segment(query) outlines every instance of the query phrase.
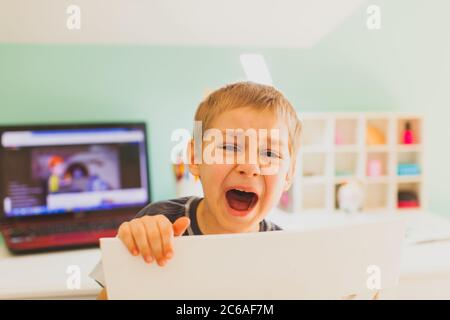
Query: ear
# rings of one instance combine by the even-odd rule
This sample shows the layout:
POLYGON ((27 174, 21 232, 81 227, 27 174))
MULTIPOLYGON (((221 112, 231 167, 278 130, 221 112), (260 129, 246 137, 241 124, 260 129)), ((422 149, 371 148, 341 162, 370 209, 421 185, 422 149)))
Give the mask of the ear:
POLYGON ((284 189, 283 187, 283 191, 288 191, 291 186, 295 175, 296 167, 296 159, 294 159, 291 163, 290 167, 286 175, 284 189))
POLYGON ((189 171, 190 171, 192 175, 199 177, 200 177, 200 173, 199 164, 196 164, 194 160, 195 160, 195 144, 194 139, 190 139, 187 147, 188 163, 189 171))

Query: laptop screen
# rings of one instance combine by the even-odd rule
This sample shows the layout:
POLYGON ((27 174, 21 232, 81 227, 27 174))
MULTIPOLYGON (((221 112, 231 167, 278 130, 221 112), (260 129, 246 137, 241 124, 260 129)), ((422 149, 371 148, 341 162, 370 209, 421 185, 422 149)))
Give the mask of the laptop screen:
POLYGON ((121 126, 119 125, 38 127, 15 129, 1 128, 0 196, 2 212, 5 217, 32 216, 84 211, 97 211, 142 206, 150 202, 149 189, 145 126, 144 124, 130 124, 121 126))

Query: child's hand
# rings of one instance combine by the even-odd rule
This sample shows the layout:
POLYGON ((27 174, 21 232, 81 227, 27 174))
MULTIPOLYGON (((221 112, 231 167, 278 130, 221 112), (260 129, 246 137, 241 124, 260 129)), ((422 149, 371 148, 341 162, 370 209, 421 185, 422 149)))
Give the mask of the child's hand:
POLYGON ((155 216, 146 216, 122 223, 118 230, 118 236, 126 246, 132 255, 136 256, 140 253, 147 263, 151 263, 153 260, 157 260, 158 265, 163 266, 166 264, 167 260, 172 258, 173 254, 173 237, 182 235, 190 224, 190 219, 186 217, 182 217, 176 220, 173 224, 163 215, 157 215, 155 216))

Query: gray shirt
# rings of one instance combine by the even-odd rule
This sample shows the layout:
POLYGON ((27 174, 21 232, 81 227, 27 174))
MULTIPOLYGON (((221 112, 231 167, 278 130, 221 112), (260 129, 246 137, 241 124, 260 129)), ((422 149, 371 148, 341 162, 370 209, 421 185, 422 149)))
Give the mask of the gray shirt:
MULTIPOLYGON (((187 197, 172 199, 171 200, 155 202, 148 205, 138 212, 135 217, 138 218, 147 215, 156 215, 161 214, 165 216, 173 223, 179 218, 183 216, 190 218, 190 225, 182 236, 199 235, 203 235, 198 225, 197 216, 197 209, 202 198, 193 196, 191 197, 187 197)), ((103 287, 105 287, 105 283, 102 265, 101 260, 89 275, 92 278, 103 287)), ((281 230, 280 227, 266 220, 261 220, 259 227, 260 232, 281 230)))

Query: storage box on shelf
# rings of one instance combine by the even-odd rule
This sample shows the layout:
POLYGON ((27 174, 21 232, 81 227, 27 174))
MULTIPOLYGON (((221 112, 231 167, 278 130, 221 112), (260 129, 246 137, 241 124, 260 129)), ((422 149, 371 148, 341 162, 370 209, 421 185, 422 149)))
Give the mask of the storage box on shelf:
POLYGON ((298 155, 296 175, 291 189, 284 195, 281 207, 291 212, 307 212, 312 211, 333 212, 339 209, 337 196, 340 186, 353 179, 361 184, 364 194, 364 199, 361 210, 365 212, 402 212, 424 210, 426 204, 424 178, 423 127, 423 116, 416 114, 388 113, 299 113, 303 126, 301 147, 298 155))

